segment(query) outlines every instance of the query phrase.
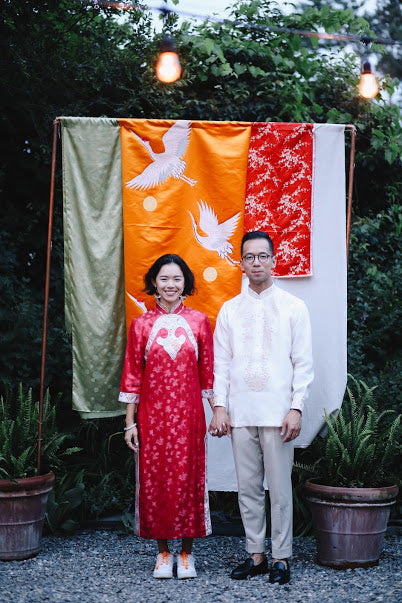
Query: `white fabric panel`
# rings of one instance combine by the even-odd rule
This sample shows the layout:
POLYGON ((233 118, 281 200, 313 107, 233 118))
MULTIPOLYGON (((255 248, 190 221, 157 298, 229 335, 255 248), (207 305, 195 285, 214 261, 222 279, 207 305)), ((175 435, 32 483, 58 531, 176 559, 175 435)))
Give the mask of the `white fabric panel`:
MULTIPOLYGON (((312 248, 313 276, 305 278, 283 278, 275 280, 276 284, 305 301, 310 313, 312 331, 315 378, 310 390, 310 397, 304 408, 302 432, 294 444, 299 447, 306 447, 323 427, 324 408, 329 414, 340 408, 346 386, 347 370, 347 306, 345 181, 344 125, 318 124, 314 128, 314 140, 313 201, 312 210, 313 224, 312 248)), ((231 443, 228 437, 219 439, 208 435, 208 489, 214 491, 237 491, 237 487, 231 443)), ((212 415, 209 405, 205 404, 207 427, 212 415)))

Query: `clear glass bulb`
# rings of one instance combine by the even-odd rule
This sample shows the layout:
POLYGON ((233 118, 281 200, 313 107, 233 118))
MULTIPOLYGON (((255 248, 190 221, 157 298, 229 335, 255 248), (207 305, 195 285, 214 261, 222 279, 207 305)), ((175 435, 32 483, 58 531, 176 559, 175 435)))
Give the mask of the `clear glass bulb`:
POLYGON ((162 82, 167 83, 171 83, 176 81, 180 78, 182 69, 178 55, 176 52, 162 52, 159 56, 157 61, 155 69, 157 78, 162 82))
POLYGON ((362 97, 369 99, 375 97, 379 91, 375 76, 371 73, 362 73, 359 85, 359 91, 362 97))

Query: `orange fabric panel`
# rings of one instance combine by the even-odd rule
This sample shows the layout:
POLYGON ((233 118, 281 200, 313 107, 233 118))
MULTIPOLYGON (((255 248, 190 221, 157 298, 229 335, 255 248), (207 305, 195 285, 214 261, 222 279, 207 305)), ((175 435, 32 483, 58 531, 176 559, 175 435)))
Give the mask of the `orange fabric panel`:
POLYGON ((166 253, 176 253, 184 259, 195 274, 197 293, 187 300, 186 304, 207 314, 213 327, 218 312, 223 302, 240 292, 241 284, 241 271, 238 265, 240 258, 240 246, 243 230, 248 150, 251 131, 251 123, 126 119, 120 119, 122 158, 124 247, 125 263, 126 309, 127 325, 146 308, 154 307, 154 300, 142 291, 144 287, 143 276, 158 257, 166 253))

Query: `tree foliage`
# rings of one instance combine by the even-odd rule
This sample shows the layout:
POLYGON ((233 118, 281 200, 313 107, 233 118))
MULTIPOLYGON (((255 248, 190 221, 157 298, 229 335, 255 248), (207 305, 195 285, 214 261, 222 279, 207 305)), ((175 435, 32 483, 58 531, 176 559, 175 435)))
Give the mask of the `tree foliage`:
POLYGON ((361 218, 355 220, 351 238, 348 293, 348 343, 349 369, 353 374, 378 385, 378 395, 384 402, 384 406, 401 410, 402 396, 402 383, 401 372, 402 356, 399 333, 402 319, 402 308, 400 302, 402 295, 402 255, 400 243, 402 224, 401 208, 395 203, 391 208, 379 213, 371 219, 361 218))
MULTIPOLYGON (((378 0, 377 9, 370 21, 373 29, 379 36, 392 39, 401 42, 402 40, 402 7, 401 3, 395 0, 378 0)), ((402 77, 402 45, 386 48, 384 53, 380 57, 378 64, 383 73, 388 73, 400 80, 402 77)))
MULTIPOLYGON (((362 15, 369 24, 376 37, 387 39, 391 39, 399 43, 402 39, 402 4, 397 0, 376 0, 374 10, 372 10, 372 2, 368 11, 368 3, 364 0, 336 0, 331 3, 332 7, 341 10, 351 10, 356 14, 362 15)), ((377 57, 376 65, 380 72, 384 74, 388 74, 393 78, 401 79, 402 73, 402 45, 386 45, 376 49, 377 57)), ((301 6, 314 6, 319 9, 328 4, 326 0, 302 0, 301 6)))

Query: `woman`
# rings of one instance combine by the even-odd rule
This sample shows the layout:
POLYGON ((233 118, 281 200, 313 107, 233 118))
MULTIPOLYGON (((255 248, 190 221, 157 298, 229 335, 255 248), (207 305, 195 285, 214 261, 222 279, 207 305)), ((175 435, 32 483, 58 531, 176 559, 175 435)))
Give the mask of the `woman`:
POLYGON ((136 453, 136 465, 137 475, 135 520, 136 534, 144 538, 157 540, 159 552, 153 576, 157 578, 172 578, 173 556, 169 551, 167 539, 182 538, 182 549, 177 558, 177 578, 191 578, 196 576, 192 551, 193 538, 211 534, 211 527, 206 483, 205 418, 201 396, 207 397, 212 407, 213 361, 213 349, 210 325, 207 316, 182 304, 184 296, 194 293, 194 275, 181 257, 168 253, 157 260, 145 276, 145 291, 156 298, 156 307, 132 321, 129 333, 119 400, 127 403, 125 437, 128 447, 136 453), (138 406, 137 423, 134 417, 138 406))

